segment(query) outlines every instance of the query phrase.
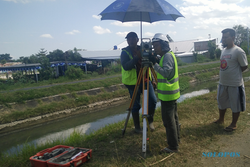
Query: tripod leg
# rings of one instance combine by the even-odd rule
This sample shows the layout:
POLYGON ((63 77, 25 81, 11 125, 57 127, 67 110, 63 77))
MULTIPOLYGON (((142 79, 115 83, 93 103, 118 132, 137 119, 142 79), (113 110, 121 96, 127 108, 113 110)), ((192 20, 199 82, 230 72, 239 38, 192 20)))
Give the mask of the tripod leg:
POLYGON ((150 66, 151 71, 156 82, 157 83, 158 83, 157 78, 157 76, 154 69, 151 67, 150 66))
POLYGON ((130 115, 132 109, 134 104, 134 102, 136 98, 137 94, 140 84, 142 76, 142 69, 140 69, 138 78, 136 84, 136 86, 135 86, 132 98, 130 104, 128 111, 127 117, 126 119, 122 133, 123 137, 124 136, 126 129, 127 125, 130 115))

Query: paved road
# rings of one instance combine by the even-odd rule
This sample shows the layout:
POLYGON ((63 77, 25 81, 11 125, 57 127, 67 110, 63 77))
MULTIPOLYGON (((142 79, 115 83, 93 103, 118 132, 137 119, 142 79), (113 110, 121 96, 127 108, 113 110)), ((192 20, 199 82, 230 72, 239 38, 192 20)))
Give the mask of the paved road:
MULTIPOLYGON (((53 84, 49 85, 39 86, 24 88, 17 89, 5 91, 0 91, 0 93, 12 92, 22 90, 29 90, 36 89, 45 88, 61 85, 72 84, 84 82, 94 81, 103 80, 108 78, 112 78, 117 77, 122 75, 120 74, 116 75, 107 77, 99 78, 84 80, 76 81, 61 83, 53 84)), ((221 61, 215 61, 213 62, 201 63, 197 65, 204 65, 218 63, 221 61)), ((191 66, 194 66, 192 65, 187 65, 185 66, 179 66, 179 68, 183 68, 191 66)))

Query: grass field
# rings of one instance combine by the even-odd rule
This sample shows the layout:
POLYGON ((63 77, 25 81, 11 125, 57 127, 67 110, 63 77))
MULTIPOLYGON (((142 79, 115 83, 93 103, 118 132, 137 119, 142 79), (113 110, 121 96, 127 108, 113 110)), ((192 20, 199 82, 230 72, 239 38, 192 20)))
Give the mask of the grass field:
MULTIPOLYGON (((200 166, 200 159, 204 150, 208 149, 211 144, 217 141, 220 136, 231 135, 223 131, 223 127, 211 123, 218 118, 218 111, 216 97, 216 92, 211 92, 211 93, 190 99, 178 104, 178 108, 179 120, 181 124, 181 134, 180 152, 175 154, 168 158, 169 154, 159 154, 159 150, 167 146, 165 129, 162 124, 160 109, 157 109, 154 119, 154 123, 156 130, 151 134, 150 139, 151 151, 148 150, 146 159, 144 159, 141 149, 142 147, 142 136, 134 133, 132 120, 130 120, 124 138, 121 134, 121 130, 124 125, 124 121, 114 124, 109 125, 89 135, 83 135, 79 132, 75 131, 71 136, 64 141, 57 140, 49 142, 43 145, 36 146, 26 144, 22 150, 17 155, 7 155, 0 152, 0 167, 30 167, 29 157, 44 149, 58 145, 66 145, 78 147, 89 148, 93 149, 93 158, 83 166, 107 166, 111 167, 122 166, 165 166, 175 167, 184 166, 200 166)), ((232 133, 239 133, 246 128, 249 118, 248 113, 250 113, 249 107, 250 103, 247 103, 246 111, 242 112, 238 122, 238 130, 232 133)), ((249 101, 250 87, 250 82, 245 82, 247 101, 249 101)), ((226 112, 225 125, 230 124, 231 118, 231 111, 226 112)), ((188 87, 187 83, 191 78, 187 76, 182 78, 184 86, 188 87)), ((199 74, 196 79, 201 80, 205 79, 209 76, 205 74, 199 74)), ((244 76, 250 76, 250 71, 244 73, 244 76)), ((210 76, 218 73, 211 72, 210 76)), ((209 150, 215 152, 219 150, 209 150)))
MULTIPOLYGON (((175 167, 184 166, 199 166, 199 160, 204 150, 208 149, 210 145, 217 140, 219 136, 231 135, 223 131, 223 127, 211 123, 218 118, 218 111, 216 97, 216 92, 211 92, 211 93, 190 99, 178 104, 178 112, 181 125, 181 129, 180 136, 181 136, 180 151, 172 156, 161 162, 160 161, 170 154, 158 154, 159 150, 167 146, 165 129, 163 126, 159 109, 156 111, 154 124, 156 129, 152 134, 151 132, 150 140, 152 151, 147 153, 147 157, 145 160, 141 151, 142 145, 142 136, 134 133, 132 120, 130 120, 124 138, 121 134, 121 130, 124 124, 124 121, 114 124, 109 125, 89 135, 81 135, 80 132, 73 132, 70 137, 64 141, 52 141, 40 146, 26 145, 24 148, 19 154, 10 156, 1 154, 0 159, 0 166, 9 167, 25 167, 30 165, 29 158, 36 153, 46 148, 61 144, 86 148, 91 148, 93 151, 93 159, 84 166, 108 166, 112 167, 121 166, 149 166, 155 163, 158 164, 154 166, 171 166, 175 167)), ((238 130, 232 133, 239 133, 245 128, 248 121, 249 105, 247 102, 247 110, 241 113, 238 123, 238 130)), ((231 120, 231 111, 227 111, 225 119, 225 125, 229 124, 231 120)), ((250 82, 246 82, 245 85, 246 89, 247 101, 249 101, 248 95, 250 94, 250 82)), ((219 150, 209 150, 212 152, 219 150)))

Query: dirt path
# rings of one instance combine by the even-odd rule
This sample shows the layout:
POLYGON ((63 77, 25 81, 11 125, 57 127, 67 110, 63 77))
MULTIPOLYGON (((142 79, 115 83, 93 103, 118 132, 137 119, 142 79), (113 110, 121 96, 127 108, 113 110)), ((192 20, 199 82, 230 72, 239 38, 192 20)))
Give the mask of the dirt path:
POLYGON ((223 152, 224 155, 226 151, 227 152, 230 152, 228 153, 236 152, 240 154, 240 156, 230 157, 230 155, 225 156, 227 157, 203 157, 201 158, 202 166, 207 167, 250 167, 250 122, 248 122, 247 126, 248 127, 244 130, 237 129, 237 132, 229 133, 229 135, 224 135, 219 137, 219 140, 210 147, 210 151, 214 153, 214 152, 218 153, 215 155, 219 156, 218 155, 219 152, 223 152))

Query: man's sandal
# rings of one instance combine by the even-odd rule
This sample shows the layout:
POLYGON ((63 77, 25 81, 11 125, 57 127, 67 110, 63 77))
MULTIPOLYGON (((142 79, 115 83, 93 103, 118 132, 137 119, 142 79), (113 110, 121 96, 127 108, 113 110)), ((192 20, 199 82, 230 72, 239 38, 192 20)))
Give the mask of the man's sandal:
POLYGON ((237 129, 236 127, 231 127, 227 126, 229 127, 224 128, 224 131, 229 132, 231 132, 237 129))
POLYGON ((160 152, 161 154, 166 153, 177 153, 179 151, 177 150, 172 150, 166 147, 167 148, 162 149, 160 152))

